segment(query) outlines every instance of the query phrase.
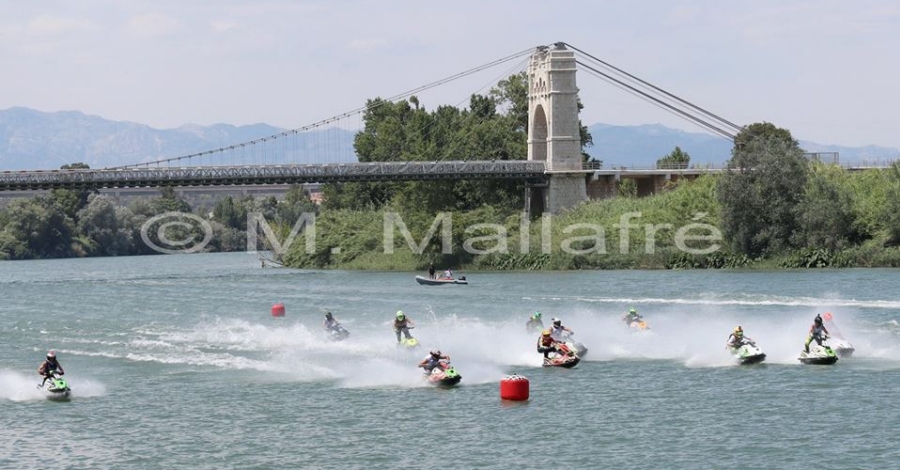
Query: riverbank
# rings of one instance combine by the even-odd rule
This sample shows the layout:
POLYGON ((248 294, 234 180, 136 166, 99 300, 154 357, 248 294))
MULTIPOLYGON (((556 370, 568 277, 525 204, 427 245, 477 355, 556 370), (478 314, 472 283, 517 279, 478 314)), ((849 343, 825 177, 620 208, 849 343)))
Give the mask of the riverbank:
MULTIPOLYGON (((881 171, 866 175, 837 175, 846 191, 857 191, 847 207, 854 230, 853 239, 801 247, 753 258, 734 250, 723 237, 719 217, 721 209, 716 196, 717 178, 706 176, 651 197, 640 198, 626 197, 587 202, 559 216, 529 219, 522 214, 504 214, 490 207, 468 212, 448 212, 431 215, 403 212, 388 208, 378 211, 325 211, 317 217, 314 244, 294 243, 285 260, 288 266, 300 268, 327 268, 361 270, 426 270, 429 263, 469 270, 669 269, 900 267, 900 248, 891 244, 889 222, 880 217, 886 191, 876 182, 884 176, 881 171), (868 184, 868 192, 859 191, 868 184)), ((835 173, 827 170, 821 177, 835 179, 835 173)))

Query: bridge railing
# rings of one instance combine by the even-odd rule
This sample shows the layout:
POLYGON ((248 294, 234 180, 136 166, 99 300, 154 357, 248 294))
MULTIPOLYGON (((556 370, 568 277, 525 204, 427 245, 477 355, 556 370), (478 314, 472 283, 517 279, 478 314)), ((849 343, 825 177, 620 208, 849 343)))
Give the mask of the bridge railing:
POLYGON ((244 184, 288 184, 363 181, 389 181, 443 179, 545 179, 545 164, 539 161, 504 160, 498 161, 472 161, 425 162, 390 162, 253 166, 232 166, 160 168, 95 169, 0 172, 0 190, 27 190, 65 188, 74 189, 128 187, 225 185, 244 184))
MULTIPOLYGON (((583 170, 605 171, 645 171, 668 170, 701 171, 712 171, 710 172, 722 171, 728 168, 727 163, 679 164, 681 163, 654 164, 650 165, 646 164, 607 164, 599 165, 599 162, 585 162, 583 165, 583 170)), ((847 160, 842 162, 832 161, 828 157, 823 160, 813 158, 811 160, 833 165, 837 165, 845 169, 852 170, 888 168, 900 161, 900 159, 894 158, 870 158, 847 160)))

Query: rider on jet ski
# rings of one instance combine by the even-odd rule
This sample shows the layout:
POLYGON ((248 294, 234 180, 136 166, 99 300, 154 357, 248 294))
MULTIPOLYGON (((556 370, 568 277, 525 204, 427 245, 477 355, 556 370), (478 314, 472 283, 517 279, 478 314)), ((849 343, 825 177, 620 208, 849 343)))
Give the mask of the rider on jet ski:
POLYGON ((529 319, 526 324, 526 328, 529 333, 536 330, 543 330, 543 325, 541 317, 542 316, 541 312, 535 312, 529 319))
POLYGON ((726 347, 735 349, 740 348, 744 341, 751 343, 753 343, 752 339, 743 335, 743 331, 741 326, 737 326, 732 333, 728 338, 726 343, 726 347))
POLYGON ((562 325, 560 319, 554 318, 552 320, 551 332, 551 336, 556 340, 561 340, 567 332, 569 336, 574 333, 571 329, 562 325))
POLYGON ((634 322, 638 322, 642 320, 641 314, 640 316, 636 309, 632 307, 628 311, 623 318, 624 322, 629 325, 634 322))
POLYGON ((325 318, 323 322, 323 327, 327 330, 336 330, 340 326, 339 322, 335 319, 330 311, 325 313, 325 318))
POLYGON ((38 373, 44 377, 41 385, 43 386, 44 383, 55 374, 64 375, 64 371, 56 356, 55 352, 51 350, 47 353, 46 360, 39 366, 38 373))
POLYGON ((430 374, 434 368, 441 368, 440 362, 442 359, 449 361, 451 356, 442 354, 440 350, 434 349, 431 350, 429 355, 424 358, 417 366, 424 369, 426 374, 430 374))
POLYGON ((549 359, 549 352, 558 352, 556 347, 557 341, 553 337, 550 329, 546 330, 543 330, 541 335, 538 339, 537 344, 537 352, 543 353, 545 359, 549 359))
POLYGON ((400 343, 401 339, 401 332, 404 334, 406 339, 411 339, 412 337, 408 329, 413 326, 413 321, 405 315, 403 311, 398 311, 395 319, 393 323, 393 327, 396 334, 397 342, 400 343))
POLYGON ((809 335, 804 346, 806 353, 809 353, 809 345, 814 339, 820 347, 823 341, 827 338, 829 334, 828 330, 824 326, 823 321, 821 316, 817 314, 812 325, 810 326, 809 335))

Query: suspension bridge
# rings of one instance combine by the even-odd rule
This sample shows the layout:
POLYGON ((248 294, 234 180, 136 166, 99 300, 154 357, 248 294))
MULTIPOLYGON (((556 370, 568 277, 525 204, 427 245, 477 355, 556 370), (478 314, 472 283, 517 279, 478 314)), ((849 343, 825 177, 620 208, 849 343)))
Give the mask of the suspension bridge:
POLYGON ((718 169, 655 169, 646 173, 601 168, 592 162, 583 162, 581 143, 576 70, 604 81, 684 119, 719 137, 732 141, 742 127, 616 67, 570 44, 557 43, 522 51, 388 98, 304 127, 200 152, 134 163, 113 168, 0 172, 0 191, 28 191, 58 189, 92 189, 289 184, 376 181, 512 179, 525 182, 528 209, 557 212, 589 198, 608 197, 615 194, 615 186, 621 177, 648 179, 641 192, 652 192, 666 182, 718 169), (513 64, 500 79, 526 71, 528 83, 528 103, 527 154, 498 159, 477 155, 461 155, 452 148, 437 149, 437 155, 419 155, 424 161, 400 161, 323 163, 333 159, 326 150, 330 147, 347 153, 347 143, 327 143, 310 152, 310 133, 339 129, 342 123, 362 116, 380 104, 408 100, 422 92, 498 66, 513 64))

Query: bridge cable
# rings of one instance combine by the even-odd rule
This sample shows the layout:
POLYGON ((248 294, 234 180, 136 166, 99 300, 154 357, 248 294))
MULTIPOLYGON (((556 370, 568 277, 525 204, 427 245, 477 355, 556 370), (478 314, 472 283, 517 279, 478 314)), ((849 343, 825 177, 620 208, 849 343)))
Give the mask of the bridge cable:
POLYGON ((570 44, 564 43, 569 47, 596 62, 615 71, 620 74, 625 76, 670 98, 675 100, 684 105, 718 121, 739 132, 745 128, 736 124, 701 107, 694 104, 627 72, 584 51, 570 44))
MULTIPOLYGON (((300 128, 285 131, 261 138, 216 149, 192 154, 115 167, 115 169, 123 169, 156 165, 193 158, 201 157, 208 154, 221 153, 227 150, 266 142, 271 139, 276 139, 316 128, 366 111, 374 107, 367 105, 300 128)), ((530 48, 450 76, 393 96, 383 100, 387 102, 393 102, 415 94, 456 80, 495 66, 518 58, 533 52, 534 48, 530 48)))
POLYGON ((581 62, 576 60, 576 63, 587 69, 591 73, 598 76, 648 100, 659 106, 669 110, 712 131, 722 137, 730 140, 734 140, 735 134, 725 130, 720 127, 684 110, 680 109, 675 106, 649 94, 610 75, 581 62))

